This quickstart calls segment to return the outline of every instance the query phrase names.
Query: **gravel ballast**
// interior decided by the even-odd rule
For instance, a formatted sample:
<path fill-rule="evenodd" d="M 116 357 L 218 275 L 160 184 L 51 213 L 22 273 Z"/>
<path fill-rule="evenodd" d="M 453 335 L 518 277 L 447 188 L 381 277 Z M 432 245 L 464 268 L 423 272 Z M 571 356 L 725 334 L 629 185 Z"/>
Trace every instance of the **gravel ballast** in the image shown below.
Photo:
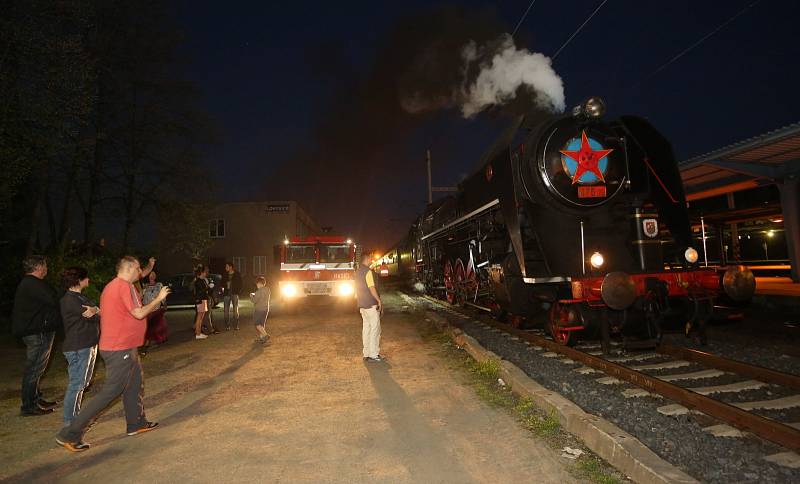
<path fill-rule="evenodd" d="M 596 381 L 603 373 L 580 374 L 574 370 L 582 365 L 560 363 L 558 358 L 543 357 L 544 350 L 535 350 L 533 346 L 495 330 L 488 329 L 476 318 L 457 317 L 448 311 L 441 311 L 451 322 L 476 339 L 487 349 L 518 366 L 540 384 L 549 389 L 558 392 L 588 412 L 603 417 L 633 435 L 657 454 L 696 478 L 708 482 L 760 482 L 791 483 L 800 481 L 800 469 L 792 469 L 767 462 L 764 457 L 787 450 L 751 435 L 744 438 L 716 438 L 702 429 L 719 422 L 702 415 L 665 416 L 657 412 L 657 408 L 674 402 L 658 397 L 625 398 L 621 392 L 635 387 L 628 384 L 604 385 Z M 797 371 L 797 360 L 793 366 L 781 354 L 761 357 L 756 361 L 742 359 L 783 371 L 790 369 Z M 784 390 L 770 386 L 764 389 L 745 391 L 748 400 L 776 398 L 785 394 Z M 707 386 L 741 381 L 741 377 L 722 377 L 682 382 L 681 386 Z M 719 352 L 724 356 L 745 353 L 747 349 L 736 349 L 727 344 L 728 353 Z M 795 418 L 796 412 L 784 411 L 781 420 Z M 741 401 L 735 393 L 723 396 L 726 401 Z M 667 371 L 647 371 L 651 374 L 677 373 L 678 369 Z M 702 368 L 693 366 L 679 369 L 686 372 Z M 664 360 L 654 359 L 648 363 Z"/>

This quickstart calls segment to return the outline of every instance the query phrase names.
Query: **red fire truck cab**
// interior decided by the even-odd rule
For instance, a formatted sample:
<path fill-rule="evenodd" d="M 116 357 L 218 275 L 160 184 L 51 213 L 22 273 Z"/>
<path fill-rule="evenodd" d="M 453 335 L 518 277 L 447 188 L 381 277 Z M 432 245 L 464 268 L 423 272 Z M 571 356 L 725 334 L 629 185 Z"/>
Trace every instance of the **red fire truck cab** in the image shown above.
<path fill-rule="evenodd" d="M 285 239 L 281 252 L 279 288 L 281 297 L 285 300 L 296 300 L 311 296 L 325 296 L 345 300 L 353 300 L 355 296 L 354 278 L 356 245 L 350 238 L 326 235 L 318 236 L 294 237 L 290 239 Z"/>

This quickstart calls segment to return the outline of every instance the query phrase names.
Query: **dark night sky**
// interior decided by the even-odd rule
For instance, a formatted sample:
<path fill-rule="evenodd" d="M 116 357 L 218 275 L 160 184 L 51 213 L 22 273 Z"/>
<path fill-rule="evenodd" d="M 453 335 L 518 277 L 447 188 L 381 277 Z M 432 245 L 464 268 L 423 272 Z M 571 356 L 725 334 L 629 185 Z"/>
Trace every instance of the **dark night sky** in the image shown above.
<path fill-rule="evenodd" d="M 434 185 L 453 184 L 470 171 L 496 134 L 501 122 L 483 115 L 467 122 L 454 110 L 425 118 L 402 136 L 387 136 L 381 154 L 361 160 L 349 153 L 320 153 L 314 149 L 321 126 L 347 127 L 348 119 L 331 106 L 364 94 L 353 86 L 368 75 L 382 54 L 381 44 L 400 19 L 425 13 L 440 2 L 407 0 L 402 2 L 197 2 L 185 2 L 178 10 L 178 21 L 185 34 L 184 56 L 188 61 L 188 76 L 203 92 L 203 105 L 220 129 L 219 141 L 206 149 L 205 160 L 219 179 L 225 200 L 261 200 L 283 198 L 298 199 L 322 225 L 334 225 L 335 231 L 355 236 L 370 247 L 385 248 L 405 232 L 413 218 L 425 207 L 424 150 L 430 145 L 434 158 Z M 800 97 L 797 92 L 800 52 L 797 31 L 800 8 L 796 0 L 762 0 L 686 55 L 651 77 L 652 72 L 754 0 L 644 2 L 640 0 L 610 0 L 552 64 L 564 83 L 568 107 L 593 94 L 605 98 L 611 115 L 630 113 L 647 117 L 672 140 L 678 159 L 683 159 L 800 120 Z M 597 0 L 538 0 L 516 36 L 517 44 L 550 57 L 601 2 Z M 459 2 L 468 9 L 492 11 L 509 32 L 529 5 L 529 0 L 497 2 Z M 325 180 L 324 170 L 347 172 L 363 190 L 342 182 L 341 189 L 310 190 L 304 180 Z M 330 158 L 325 169 L 302 170 L 310 156 Z M 362 163 L 376 163 L 378 173 L 367 173 Z"/>

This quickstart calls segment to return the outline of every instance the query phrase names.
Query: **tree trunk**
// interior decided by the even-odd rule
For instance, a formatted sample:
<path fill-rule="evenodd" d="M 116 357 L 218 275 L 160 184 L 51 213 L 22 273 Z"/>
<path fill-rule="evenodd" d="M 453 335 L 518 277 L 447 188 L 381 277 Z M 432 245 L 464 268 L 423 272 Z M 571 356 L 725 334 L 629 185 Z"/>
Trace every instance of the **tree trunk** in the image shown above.
<path fill-rule="evenodd" d="M 124 200 L 125 214 L 123 238 L 122 244 L 123 252 L 126 252 L 130 243 L 130 237 L 135 220 L 137 215 L 134 208 L 134 201 L 136 186 L 135 187 L 136 178 L 134 174 L 130 174 L 127 183 L 126 190 L 127 192 Z"/>
<path fill-rule="evenodd" d="M 31 215 L 29 230 L 29 234 L 25 249 L 25 255 L 29 256 L 38 248 L 39 232 L 43 208 L 45 204 L 45 200 L 48 194 L 47 189 L 49 184 L 50 170 L 50 163 L 48 160 L 43 167 L 43 177 L 37 181 L 34 177 L 36 194 L 34 198 L 34 206 Z"/>
<path fill-rule="evenodd" d="M 84 232 L 83 237 L 86 250 L 90 252 L 94 236 L 95 216 L 95 208 L 99 202 L 100 194 L 100 174 L 104 166 L 104 146 L 102 127 L 102 123 L 98 122 L 96 127 L 94 157 L 93 161 L 89 167 L 89 180 L 88 191 L 84 213 Z"/>
<path fill-rule="evenodd" d="M 68 172 L 66 182 L 61 215 L 61 221 L 58 232 L 57 244 L 62 250 L 66 245 L 66 240 L 71 230 L 71 209 L 74 186 L 77 178 L 78 167 L 78 163 L 81 151 L 79 145 L 76 145 L 75 153 Z"/>
<path fill-rule="evenodd" d="M 45 192 L 44 203 L 46 211 L 49 234 L 49 240 L 46 246 L 48 250 L 57 244 L 57 233 L 55 216 L 52 204 L 51 195 L 51 188 L 48 183 Z"/>

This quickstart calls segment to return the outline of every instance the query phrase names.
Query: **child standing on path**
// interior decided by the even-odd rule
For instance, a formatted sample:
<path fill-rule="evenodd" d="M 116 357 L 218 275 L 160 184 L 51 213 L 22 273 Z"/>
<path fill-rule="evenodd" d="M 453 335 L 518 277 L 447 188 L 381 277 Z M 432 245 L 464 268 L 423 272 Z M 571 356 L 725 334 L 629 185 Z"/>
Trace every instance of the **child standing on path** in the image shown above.
<path fill-rule="evenodd" d="M 268 341 L 269 336 L 265 328 L 269 311 L 270 297 L 270 290 L 264 277 L 258 277 L 256 281 L 257 290 L 251 296 L 254 307 L 253 317 L 255 327 L 259 335 L 256 341 L 264 344 Z"/>

